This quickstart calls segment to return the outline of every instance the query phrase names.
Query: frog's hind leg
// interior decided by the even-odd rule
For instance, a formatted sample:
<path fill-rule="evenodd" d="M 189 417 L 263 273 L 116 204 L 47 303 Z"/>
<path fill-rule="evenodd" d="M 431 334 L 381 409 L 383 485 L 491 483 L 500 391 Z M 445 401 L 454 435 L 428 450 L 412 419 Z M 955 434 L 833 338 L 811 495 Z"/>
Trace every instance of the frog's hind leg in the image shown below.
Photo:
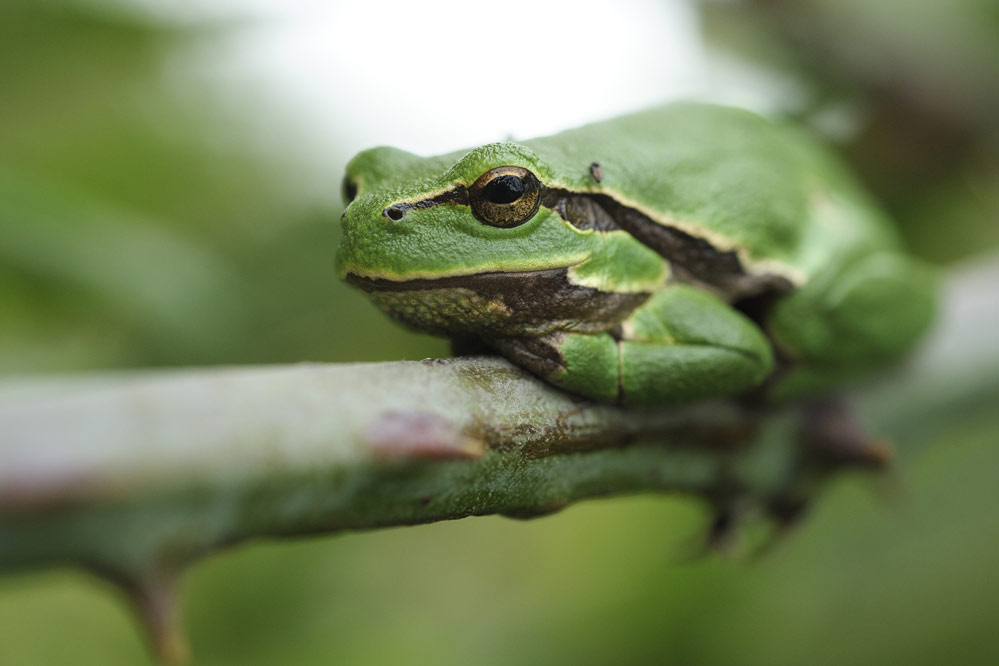
<path fill-rule="evenodd" d="M 493 346 L 511 360 L 565 390 L 603 402 L 626 404 L 666 404 L 739 393 L 759 385 L 773 369 L 773 352 L 769 341 L 757 325 L 713 295 L 686 285 L 675 285 L 657 293 L 612 332 L 588 333 L 559 332 L 537 338 L 508 338 L 489 341 Z"/>
<path fill-rule="evenodd" d="M 837 388 L 849 379 L 895 359 L 912 346 L 932 321 L 935 308 L 935 281 L 932 272 L 922 264 L 895 252 L 880 252 L 849 262 L 842 262 L 815 276 L 803 287 L 784 297 L 775 305 L 768 329 L 783 352 L 792 358 L 793 368 L 786 378 L 776 382 L 774 396 L 780 398 L 821 393 Z"/>

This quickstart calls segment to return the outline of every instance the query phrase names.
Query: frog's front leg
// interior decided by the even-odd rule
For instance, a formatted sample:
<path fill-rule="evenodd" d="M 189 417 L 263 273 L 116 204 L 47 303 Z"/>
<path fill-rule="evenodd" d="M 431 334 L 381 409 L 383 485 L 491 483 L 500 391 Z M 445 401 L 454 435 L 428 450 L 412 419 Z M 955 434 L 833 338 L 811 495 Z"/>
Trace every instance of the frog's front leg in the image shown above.
<path fill-rule="evenodd" d="M 491 345 L 511 360 L 565 390 L 604 402 L 627 404 L 673 403 L 741 392 L 760 384 L 773 370 L 773 352 L 769 340 L 752 321 L 713 295 L 685 285 L 676 285 L 657 293 L 614 331 L 595 334 L 560 332 L 533 338 L 504 338 L 489 341 Z"/>

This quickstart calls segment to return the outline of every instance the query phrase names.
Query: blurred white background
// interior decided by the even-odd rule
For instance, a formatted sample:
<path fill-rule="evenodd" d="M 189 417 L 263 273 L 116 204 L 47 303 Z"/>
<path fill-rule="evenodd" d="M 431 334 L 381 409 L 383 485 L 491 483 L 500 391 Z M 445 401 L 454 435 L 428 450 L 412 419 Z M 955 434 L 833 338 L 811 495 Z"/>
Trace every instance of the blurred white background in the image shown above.
<path fill-rule="evenodd" d="M 200 95 L 257 107 L 257 114 L 235 113 L 238 117 L 280 119 L 253 129 L 268 148 L 288 144 L 330 166 L 372 145 L 394 145 L 420 154 L 436 154 L 505 138 L 530 138 L 678 98 L 697 97 L 767 110 L 776 82 L 705 53 L 693 6 L 682 0 L 623 0 L 610 5 L 594 0 L 544 0 L 532 3 L 475 3 L 452 0 L 363 2 L 190 0 L 168 4 L 152 0 L 120 0 L 180 22 L 239 24 L 226 40 L 210 40 L 208 48 L 192 48 L 173 64 L 189 92 L 192 76 L 203 83 Z"/>

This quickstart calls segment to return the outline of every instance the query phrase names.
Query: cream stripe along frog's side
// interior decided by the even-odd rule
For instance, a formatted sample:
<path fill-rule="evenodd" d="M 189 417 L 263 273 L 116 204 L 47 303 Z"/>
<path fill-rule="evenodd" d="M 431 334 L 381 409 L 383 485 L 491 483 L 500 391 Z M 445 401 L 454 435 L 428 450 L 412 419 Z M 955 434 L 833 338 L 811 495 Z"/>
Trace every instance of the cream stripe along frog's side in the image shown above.
<path fill-rule="evenodd" d="M 495 143 L 445 156 L 425 158 L 387 147 L 361 152 L 349 163 L 343 189 L 348 202 L 337 266 L 342 277 L 364 290 L 392 317 L 415 328 L 456 339 L 476 339 L 556 386 L 596 400 L 624 404 L 673 403 L 715 396 L 761 392 L 778 399 L 830 390 L 856 375 L 890 362 L 913 344 L 931 320 L 935 293 L 929 271 L 903 253 L 891 226 L 835 158 L 807 134 L 741 110 L 695 104 L 676 104 L 529 141 Z"/>

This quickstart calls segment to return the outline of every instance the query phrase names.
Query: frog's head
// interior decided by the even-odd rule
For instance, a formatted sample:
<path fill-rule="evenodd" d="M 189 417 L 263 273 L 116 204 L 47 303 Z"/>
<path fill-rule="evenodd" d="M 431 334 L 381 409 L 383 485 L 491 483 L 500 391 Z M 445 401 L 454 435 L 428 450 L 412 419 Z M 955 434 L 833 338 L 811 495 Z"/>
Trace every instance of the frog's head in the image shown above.
<path fill-rule="evenodd" d="M 566 193 L 550 167 L 533 150 L 510 141 L 485 145 L 463 154 L 424 158 L 392 148 L 377 148 L 363 152 L 349 163 L 344 183 L 344 199 L 349 204 L 342 217 L 343 233 L 336 264 L 341 277 L 368 292 L 376 303 L 397 319 L 422 330 L 448 335 L 536 334 L 559 328 L 610 328 L 634 308 L 636 289 L 626 298 L 592 283 L 576 269 L 607 253 L 606 234 L 572 225 L 557 213 L 559 197 Z"/>

